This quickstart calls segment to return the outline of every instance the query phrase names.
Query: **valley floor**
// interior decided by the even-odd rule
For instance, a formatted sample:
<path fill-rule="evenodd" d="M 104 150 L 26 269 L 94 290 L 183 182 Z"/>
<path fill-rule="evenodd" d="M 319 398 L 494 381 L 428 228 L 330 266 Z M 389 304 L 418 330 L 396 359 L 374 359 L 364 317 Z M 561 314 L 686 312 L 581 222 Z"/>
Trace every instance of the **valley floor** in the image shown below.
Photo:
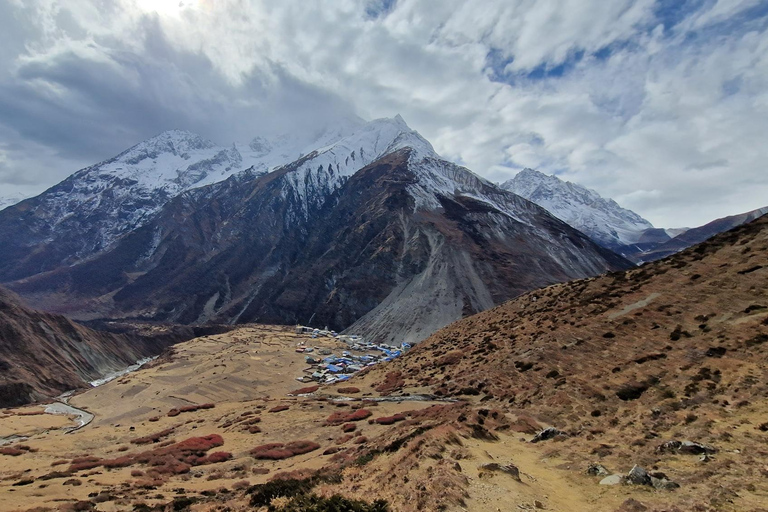
<path fill-rule="evenodd" d="M 631 499 L 666 507 L 676 504 L 675 494 L 637 486 L 604 486 L 585 472 L 585 454 L 573 455 L 586 447 L 582 440 L 553 440 L 533 445 L 527 441 L 543 425 L 526 416 L 487 407 L 476 396 L 461 402 L 409 400 L 420 388 L 397 392 L 398 401 L 370 401 L 402 386 L 369 374 L 296 396 L 290 392 L 307 385 L 296 382 L 305 366 L 304 356 L 294 350 L 301 340 L 339 352 L 347 347 L 332 339 L 314 339 L 294 334 L 292 329 L 274 326 L 248 326 L 224 334 L 199 338 L 177 345 L 167 354 L 140 370 L 71 398 L 71 404 L 95 414 L 94 421 L 78 431 L 65 433 L 71 422 L 66 417 L 38 414 L 45 406 L 35 405 L 0 413 L 0 438 L 18 434 L 28 438 L 6 445 L 0 460 L 0 511 L 86 510 L 112 511 L 161 509 L 220 510 L 251 510 L 246 488 L 267 482 L 279 474 L 302 478 L 318 470 L 341 475 L 341 480 L 330 478 L 313 489 L 320 495 L 340 494 L 369 502 L 379 498 L 389 501 L 390 510 L 438 510 L 505 511 L 512 510 L 611 511 L 632 505 Z M 744 495 L 723 503 L 724 510 L 758 508 L 760 500 Z M 266 446 L 256 455 L 253 448 L 274 443 L 286 446 Z M 697 461 L 679 460 L 679 465 L 697 465 Z M 682 496 L 688 501 L 692 490 L 687 489 Z M 297 449 L 292 448 L 295 441 L 305 442 Z M 511 463 L 517 471 L 502 468 Z"/>

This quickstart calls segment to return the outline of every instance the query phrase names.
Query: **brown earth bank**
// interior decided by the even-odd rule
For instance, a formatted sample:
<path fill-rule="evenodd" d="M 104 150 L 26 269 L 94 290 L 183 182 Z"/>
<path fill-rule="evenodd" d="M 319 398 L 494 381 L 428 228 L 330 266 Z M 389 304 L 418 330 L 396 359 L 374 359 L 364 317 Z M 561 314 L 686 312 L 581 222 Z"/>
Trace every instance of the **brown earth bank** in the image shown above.
<path fill-rule="evenodd" d="M 91 328 L 58 315 L 35 311 L 26 306 L 20 298 L 8 290 L 0 288 L 0 406 L 15 406 L 51 398 L 70 390 L 87 388 L 89 382 L 133 364 L 138 360 L 157 355 L 174 343 L 187 340 L 206 332 L 221 332 L 229 327 L 213 326 L 202 328 L 140 324 L 94 323 Z"/>
<path fill-rule="evenodd" d="M 308 510 L 415 511 L 419 510 L 752 511 L 768 510 L 768 418 L 766 352 L 768 345 L 768 261 L 768 220 L 760 219 L 670 258 L 631 271 L 548 287 L 447 327 L 392 363 L 376 366 L 346 382 L 313 389 L 295 381 L 305 367 L 304 356 L 293 350 L 301 340 L 338 352 L 344 348 L 334 340 L 303 338 L 284 327 L 252 326 L 179 344 L 150 367 L 73 397 L 71 403 L 96 415 L 92 424 L 69 435 L 42 422 L 50 416 L 24 415 L 40 408 L 6 410 L 0 424 L 18 425 L 27 438 L 4 446 L 0 476 L 0 508 L 7 510 Z"/>

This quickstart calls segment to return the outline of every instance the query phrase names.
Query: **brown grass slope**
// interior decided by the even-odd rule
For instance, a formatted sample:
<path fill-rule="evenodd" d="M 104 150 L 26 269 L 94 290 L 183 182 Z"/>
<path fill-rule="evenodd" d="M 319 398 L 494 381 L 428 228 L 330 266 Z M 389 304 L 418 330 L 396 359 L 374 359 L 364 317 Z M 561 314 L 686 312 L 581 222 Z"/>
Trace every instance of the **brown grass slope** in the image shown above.
<path fill-rule="evenodd" d="M 101 332 L 80 325 L 62 316 L 35 311 L 26 307 L 16 295 L 0 287 L 0 407 L 15 406 L 54 396 L 68 390 L 86 387 L 88 381 L 101 377 L 108 373 L 125 367 L 144 357 L 157 354 L 168 344 L 167 340 Z"/>
<path fill-rule="evenodd" d="M 354 385 L 398 393 L 427 392 L 477 401 L 510 414 L 527 415 L 569 433 L 567 440 L 550 445 L 581 474 L 589 462 L 600 461 L 613 471 L 626 473 L 634 464 L 665 471 L 683 486 L 669 503 L 703 503 L 702 507 L 755 510 L 768 504 L 768 320 L 768 217 L 763 217 L 671 257 L 636 269 L 547 287 L 455 323 L 433 335 L 400 360 L 367 373 Z M 693 440 L 712 445 L 719 451 L 711 462 L 699 462 L 698 456 L 659 454 L 656 449 L 664 440 Z"/>

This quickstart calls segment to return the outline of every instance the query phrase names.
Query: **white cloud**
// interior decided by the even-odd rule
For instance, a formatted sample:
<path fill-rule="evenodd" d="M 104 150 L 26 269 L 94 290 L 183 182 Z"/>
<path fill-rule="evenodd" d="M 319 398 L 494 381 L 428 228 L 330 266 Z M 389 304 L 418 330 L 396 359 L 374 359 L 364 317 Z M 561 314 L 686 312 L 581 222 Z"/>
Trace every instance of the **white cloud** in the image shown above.
<path fill-rule="evenodd" d="M 478 2 L 401 0 L 387 11 L 385 2 L 338 0 L 320 2 L 223 0 L 146 1 L 38 0 L 15 4 L 15 17 L 22 20 L 28 41 L 0 51 L 0 62 L 14 63 L 0 79 L 0 122 L 24 147 L 38 143 L 75 161 L 116 149 L 168 127 L 190 128 L 225 144 L 233 137 L 253 136 L 256 131 L 329 120 L 353 110 L 367 118 L 399 114 L 431 140 L 439 152 L 496 181 L 508 178 L 522 166 L 536 167 L 584 184 L 613 197 L 660 226 L 691 225 L 768 204 L 768 175 L 763 167 L 768 149 L 762 142 L 768 111 L 768 72 L 766 22 L 757 1 L 708 1 L 665 28 L 657 16 L 660 5 L 652 0 L 565 0 L 549 2 L 496 0 Z M 23 98 L 19 107 L 3 106 L 2 92 Z M 24 150 L 8 153 L 7 168 L 18 164 Z M 126 99 L 125 109 L 110 104 Z M 54 113 L 48 120 L 40 113 L 48 109 Z"/>

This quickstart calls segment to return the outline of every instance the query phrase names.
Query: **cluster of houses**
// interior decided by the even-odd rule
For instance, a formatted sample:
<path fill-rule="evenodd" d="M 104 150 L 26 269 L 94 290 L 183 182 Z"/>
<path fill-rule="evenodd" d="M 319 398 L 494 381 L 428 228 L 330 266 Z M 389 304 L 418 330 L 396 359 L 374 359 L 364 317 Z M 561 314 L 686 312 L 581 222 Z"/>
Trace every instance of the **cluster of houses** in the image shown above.
<path fill-rule="evenodd" d="M 306 354 L 305 359 L 308 366 L 302 371 L 306 374 L 296 379 L 301 382 L 316 382 L 326 384 L 347 380 L 355 373 L 367 367 L 385 361 L 390 361 L 400 356 L 412 346 L 403 342 L 399 348 L 388 345 L 378 345 L 365 341 L 362 337 L 355 335 L 340 335 L 333 331 L 317 329 L 304 326 L 296 326 L 296 334 L 310 335 L 312 339 L 330 337 L 347 344 L 349 350 L 343 350 L 340 356 L 335 355 L 329 348 L 307 346 L 306 341 L 301 341 L 295 351 Z M 360 354 L 352 354 L 358 351 Z"/>

